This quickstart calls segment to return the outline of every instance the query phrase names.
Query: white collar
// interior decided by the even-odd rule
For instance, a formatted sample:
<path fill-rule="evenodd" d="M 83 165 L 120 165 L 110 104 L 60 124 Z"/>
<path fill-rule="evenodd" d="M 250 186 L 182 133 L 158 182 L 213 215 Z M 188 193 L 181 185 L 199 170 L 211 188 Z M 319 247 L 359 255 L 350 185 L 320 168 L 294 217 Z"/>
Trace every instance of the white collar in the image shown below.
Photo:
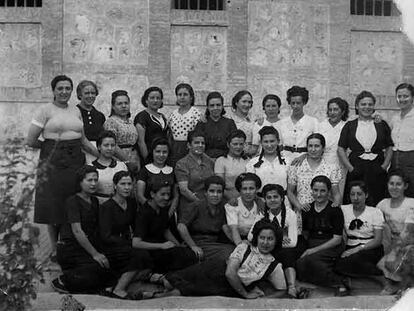
<path fill-rule="evenodd" d="M 150 172 L 154 174 L 158 174 L 162 172 L 162 173 L 166 174 L 170 174 L 173 172 L 173 168 L 167 165 L 162 168 L 160 168 L 156 166 L 152 163 L 145 165 L 146 169 Z"/>

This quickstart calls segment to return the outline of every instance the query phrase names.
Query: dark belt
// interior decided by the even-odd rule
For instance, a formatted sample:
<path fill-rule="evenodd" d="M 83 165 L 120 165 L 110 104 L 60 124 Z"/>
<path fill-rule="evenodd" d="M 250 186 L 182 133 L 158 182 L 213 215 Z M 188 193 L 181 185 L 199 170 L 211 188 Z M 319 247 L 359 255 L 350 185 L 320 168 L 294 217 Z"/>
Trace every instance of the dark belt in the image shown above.
<path fill-rule="evenodd" d="M 305 147 L 297 147 L 287 146 L 283 146 L 283 150 L 285 150 L 295 153 L 300 153 L 307 152 L 307 148 Z"/>
<path fill-rule="evenodd" d="M 129 144 L 121 144 L 123 145 L 118 145 L 118 147 L 122 149 L 129 148 L 133 147 L 135 145 Z"/>
<path fill-rule="evenodd" d="M 374 239 L 374 236 L 368 237 L 362 237 L 348 236 L 347 238 L 351 240 L 367 240 Z"/>

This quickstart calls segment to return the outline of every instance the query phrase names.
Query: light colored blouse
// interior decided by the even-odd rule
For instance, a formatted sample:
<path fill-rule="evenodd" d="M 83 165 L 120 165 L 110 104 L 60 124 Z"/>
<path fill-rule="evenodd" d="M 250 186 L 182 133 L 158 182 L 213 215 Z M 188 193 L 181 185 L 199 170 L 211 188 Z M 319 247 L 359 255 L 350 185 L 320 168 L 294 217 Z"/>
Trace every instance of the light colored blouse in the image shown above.
<path fill-rule="evenodd" d="M 258 212 L 257 205 L 255 202 L 251 210 L 248 210 L 243 203 L 240 196 L 237 200 L 237 206 L 233 206 L 229 204 L 225 204 L 226 217 L 228 225 L 237 225 L 238 229 L 241 236 L 247 236 L 252 226 L 255 222 L 255 220 L 259 213 Z"/>
<path fill-rule="evenodd" d="M 377 132 L 375 128 L 374 121 L 372 120 L 362 120 L 358 119 L 358 122 L 355 136 L 358 141 L 366 152 L 362 154 L 358 157 L 365 160 L 374 160 L 378 155 L 370 152 L 377 138 Z"/>
<path fill-rule="evenodd" d="M 229 199 L 238 197 L 239 193 L 235 187 L 235 181 L 237 177 L 241 174 L 246 172 L 246 165 L 249 160 L 241 158 L 235 158 L 229 155 L 226 156 L 223 156 L 218 158 L 215 163 L 214 170 L 214 174 L 224 174 L 225 186 L 225 190 L 228 191 L 230 196 Z"/>
<path fill-rule="evenodd" d="M 392 132 L 391 133 L 392 139 L 394 143 L 394 150 L 405 151 L 414 151 L 414 134 L 413 136 L 414 128 L 414 107 L 402 118 L 400 112 L 393 117 L 391 123 Z"/>
<path fill-rule="evenodd" d="M 341 120 L 339 123 L 334 126 L 331 125 L 329 121 L 326 119 L 319 124 L 318 132 L 324 136 L 326 143 L 323 155 L 328 164 L 335 164 L 339 166 L 343 166 L 342 165 L 337 154 L 338 143 L 339 139 L 342 129 L 345 124 L 345 122 Z"/>
<path fill-rule="evenodd" d="M 259 156 L 253 158 L 247 163 L 246 167 L 246 171 L 249 172 L 254 173 L 259 176 L 262 182 L 262 186 L 260 190 L 262 189 L 264 185 L 271 183 L 272 184 L 278 184 L 282 186 L 286 191 L 287 185 L 287 174 L 288 168 L 285 164 L 280 164 L 278 156 L 272 161 L 267 160 L 265 157 L 262 158 L 263 162 L 258 168 L 253 166 L 259 161 Z"/>

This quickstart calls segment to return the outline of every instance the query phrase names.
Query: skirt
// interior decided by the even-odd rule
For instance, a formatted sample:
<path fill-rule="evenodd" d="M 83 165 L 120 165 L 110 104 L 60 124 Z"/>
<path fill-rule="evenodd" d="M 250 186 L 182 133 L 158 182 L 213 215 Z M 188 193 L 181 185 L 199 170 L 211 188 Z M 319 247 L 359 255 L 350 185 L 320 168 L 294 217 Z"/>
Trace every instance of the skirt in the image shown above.
<path fill-rule="evenodd" d="M 170 160 L 172 167 L 175 167 L 175 164 L 182 158 L 188 154 L 188 152 L 187 141 L 179 141 L 173 140 L 172 142 L 171 151 L 171 155 Z"/>
<path fill-rule="evenodd" d="M 65 215 L 64 204 L 66 199 L 77 192 L 76 171 L 85 164 L 85 156 L 81 149 L 81 139 L 59 141 L 46 139 L 42 144 L 41 148 L 37 173 L 36 192 L 35 196 L 34 219 L 34 223 L 51 224 L 61 224 L 65 223 Z"/>

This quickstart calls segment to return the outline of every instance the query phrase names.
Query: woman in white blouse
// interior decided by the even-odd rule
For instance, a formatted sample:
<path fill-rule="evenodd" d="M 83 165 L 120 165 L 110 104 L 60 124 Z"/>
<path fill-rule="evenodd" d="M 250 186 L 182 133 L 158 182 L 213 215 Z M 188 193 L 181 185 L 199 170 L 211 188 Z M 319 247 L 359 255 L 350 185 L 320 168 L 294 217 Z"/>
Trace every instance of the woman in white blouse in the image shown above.
<path fill-rule="evenodd" d="M 283 146 L 283 155 L 289 165 L 295 157 L 297 157 L 306 152 L 306 138 L 311 134 L 317 132 L 318 126 L 318 120 L 304 113 L 304 107 L 307 103 L 309 99 L 309 93 L 306 88 L 298 86 L 292 86 L 287 92 L 287 101 L 292 110 L 291 115 L 279 121 L 278 126 L 280 130 L 280 135 Z"/>
<path fill-rule="evenodd" d="M 347 101 L 339 97 L 336 97 L 329 100 L 327 104 L 327 119 L 323 120 L 319 125 L 318 132 L 325 137 L 326 143 L 325 150 L 323 156 L 325 160 L 329 163 L 334 164 L 340 167 L 342 172 L 342 177 L 339 186 L 341 195 L 343 195 L 345 184 L 346 170 L 340 161 L 338 155 L 337 151 L 338 147 L 338 143 L 341 132 L 348 118 L 349 114 L 349 106 Z"/>
<path fill-rule="evenodd" d="M 259 132 L 262 150 L 260 155 L 251 159 L 246 166 L 246 171 L 257 174 L 262 181 L 263 185 L 270 183 L 280 184 L 285 190 L 287 186 L 287 167 L 285 161 L 282 157 L 279 145 L 280 140 L 278 131 L 273 126 L 264 126 Z"/>
<path fill-rule="evenodd" d="M 261 187 L 261 180 L 256 174 L 250 173 L 244 173 L 236 177 L 235 186 L 240 195 L 237 199 L 237 205 L 235 206 L 228 204 L 225 205 L 227 224 L 230 229 L 232 242 L 236 245 L 240 244 L 243 240 L 247 240 L 247 236 L 253 225 L 259 213 L 258 207 L 255 201 L 257 196 L 257 192 Z"/>
<path fill-rule="evenodd" d="M 356 180 L 363 180 L 367 186 L 371 204 L 375 205 L 386 196 L 386 171 L 390 163 L 392 156 L 392 149 L 393 143 L 391 137 L 391 131 L 388 125 L 385 121 L 375 122 L 373 116 L 375 109 L 375 98 L 373 94 L 367 91 L 363 91 L 355 98 L 355 108 L 358 118 L 346 123 L 342 130 L 338 144 L 338 155 L 341 161 L 348 171 L 346 184 L 344 194 L 344 204 L 350 203 L 349 196 L 350 182 Z M 351 152 L 348 157 L 347 154 L 349 148 Z"/>
<path fill-rule="evenodd" d="M 384 217 L 380 209 L 366 205 L 366 200 L 368 196 L 368 189 L 366 185 L 363 181 L 353 181 L 350 185 L 350 194 L 351 204 L 341 206 L 344 217 L 344 238 L 346 241 L 346 249 L 338 260 L 335 267 L 336 272 L 345 276 L 358 277 L 370 275 L 382 275 L 381 271 L 376 266 L 377 262 L 380 260 L 384 253 L 382 243 Z M 343 296 L 349 293 L 349 288 L 344 287 L 341 291 Z"/>

